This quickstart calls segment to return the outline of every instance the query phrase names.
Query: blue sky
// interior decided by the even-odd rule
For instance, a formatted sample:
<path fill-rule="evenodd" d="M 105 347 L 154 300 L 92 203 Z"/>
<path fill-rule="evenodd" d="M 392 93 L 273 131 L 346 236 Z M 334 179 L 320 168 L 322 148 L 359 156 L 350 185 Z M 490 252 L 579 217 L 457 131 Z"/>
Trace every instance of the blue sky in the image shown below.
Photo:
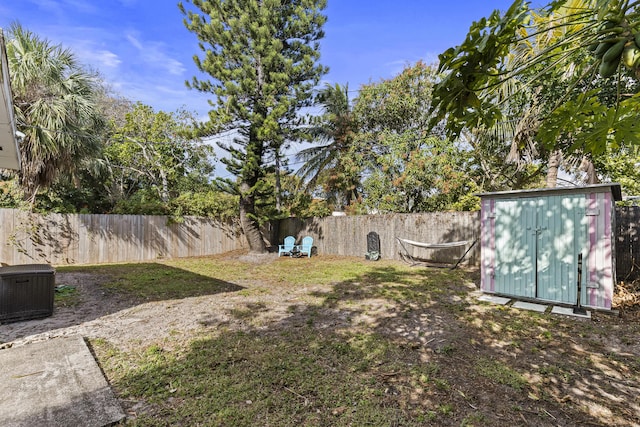
<path fill-rule="evenodd" d="M 0 28 L 7 29 L 14 20 L 37 34 L 72 50 L 84 64 L 99 71 L 120 94 L 133 101 L 140 101 L 158 110 L 171 111 L 184 107 L 204 117 L 208 109 L 206 95 L 186 88 L 184 82 L 199 74 L 191 58 L 198 52 L 196 37 L 185 29 L 175 0 L 16 0 L 0 2 Z M 350 89 L 396 75 L 408 64 L 421 60 L 435 62 L 439 53 L 461 42 L 472 22 L 490 14 L 495 9 L 506 10 L 513 0 L 459 0 L 450 3 L 442 0 L 329 0 L 325 12 L 329 19 L 325 27 L 326 36 L 321 43 L 322 63 L 331 69 L 324 81 L 331 83 L 349 84 Z"/>

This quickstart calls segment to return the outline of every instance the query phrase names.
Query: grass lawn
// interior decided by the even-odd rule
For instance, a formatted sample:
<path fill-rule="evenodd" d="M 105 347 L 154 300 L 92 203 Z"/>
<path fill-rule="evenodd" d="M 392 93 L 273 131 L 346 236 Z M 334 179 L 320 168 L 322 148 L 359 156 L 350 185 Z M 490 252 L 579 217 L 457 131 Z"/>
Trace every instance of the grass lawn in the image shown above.
<path fill-rule="evenodd" d="M 208 299 L 211 313 L 218 321 L 203 322 L 197 330 L 171 330 L 164 338 L 137 346 L 123 346 L 104 337 L 89 340 L 104 373 L 129 414 L 127 425 L 294 426 L 526 426 L 640 425 L 640 323 L 633 313 L 608 314 L 594 313 L 591 320 L 574 319 L 477 302 L 478 271 L 422 268 L 386 260 L 372 262 L 354 258 L 318 257 L 296 259 L 271 257 L 258 263 L 237 255 L 174 260 L 158 263 L 76 267 L 59 267 L 58 271 L 89 272 L 110 278 L 103 285 L 106 294 L 130 298 L 131 306 Z"/>

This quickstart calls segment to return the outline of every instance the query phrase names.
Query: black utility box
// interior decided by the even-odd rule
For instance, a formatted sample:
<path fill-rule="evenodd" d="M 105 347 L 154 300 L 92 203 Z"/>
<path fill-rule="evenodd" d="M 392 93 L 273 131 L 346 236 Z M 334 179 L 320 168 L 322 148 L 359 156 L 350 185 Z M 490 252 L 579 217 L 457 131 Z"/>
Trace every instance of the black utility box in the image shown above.
<path fill-rule="evenodd" d="M 0 267 L 0 322 L 5 323 L 51 316 L 53 312 L 53 307 L 55 287 L 55 270 L 52 266 L 45 264 L 26 264 Z"/>

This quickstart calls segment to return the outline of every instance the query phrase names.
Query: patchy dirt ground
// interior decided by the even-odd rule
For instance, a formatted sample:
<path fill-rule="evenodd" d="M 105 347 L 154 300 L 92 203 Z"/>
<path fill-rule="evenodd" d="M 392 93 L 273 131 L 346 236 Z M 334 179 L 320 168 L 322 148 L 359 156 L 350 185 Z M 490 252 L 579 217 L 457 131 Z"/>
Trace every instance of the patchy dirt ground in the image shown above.
<path fill-rule="evenodd" d="M 180 299 L 148 302 L 131 300 L 102 286 L 110 278 L 87 273 L 57 272 L 56 284 L 74 287 L 78 292 L 79 303 L 69 306 L 55 306 L 54 315 L 46 318 L 12 323 L 0 324 L 0 349 L 61 336 L 80 335 L 89 338 L 103 338 L 125 349 L 132 345 L 137 346 L 180 333 L 196 332 L 204 327 L 209 328 L 221 325 L 242 327 L 243 322 L 233 313 L 253 306 L 253 324 L 275 322 L 291 316 L 291 306 L 301 302 L 312 303 L 314 296 L 331 291 L 331 286 L 308 286 L 296 289 L 289 288 L 284 292 L 277 288 L 272 292 L 262 292 L 257 295 L 238 294 L 233 292 Z M 617 314 L 594 313 L 593 322 L 599 323 L 640 322 L 640 280 L 619 284 L 614 302 Z M 373 322 L 387 302 L 383 300 L 375 301 L 367 300 L 369 321 Z M 270 255 L 243 255 L 239 259 L 250 264 L 274 262 L 278 259 Z M 403 330 L 419 332 L 424 325 L 424 319 L 406 317 L 407 324 L 395 331 Z M 481 294 L 470 287 L 468 300 L 472 305 L 469 310 L 485 311 L 486 305 L 478 302 L 477 297 Z M 246 288 L 271 288 L 267 285 L 253 281 L 239 284 Z M 334 327 L 341 323 L 339 315 L 332 321 Z"/>
<path fill-rule="evenodd" d="M 79 302 L 71 306 L 56 306 L 52 317 L 12 323 L 0 324 L 0 349 L 67 335 L 80 335 L 89 339 L 102 338 L 115 344 L 125 350 L 180 333 L 188 340 L 188 333 L 221 325 L 242 324 L 232 312 L 253 305 L 257 308 L 269 306 L 269 310 L 261 309 L 255 310 L 259 318 L 253 320 L 265 322 L 289 316 L 288 309 L 299 298 L 307 298 L 310 293 L 328 291 L 329 287 L 306 287 L 281 293 L 275 292 L 263 293 L 253 296 L 233 292 L 180 299 L 147 302 L 129 299 L 102 286 L 110 278 L 86 273 L 66 272 L 56 272 L 56 285 L 65 285 L 73 287 L 77 290 Z M 243 255 L 239 259 L 250 264 L 272 262 L 277 259 L 270 255 Z M 246 288 L 267 288 L 254 280 L 240 285 Z"/>
<path fill-rule="evenodd" d="M 104 285 L 109 278 L 86 273 L 56 272 L 56 284 L 76 287 L 79 300 L 75 305 L 55 308 L 53 317 L 0 325 L 0 349 L 67 335 L 80 335 L 90 339 L 102 338 L 125 352 L 160 340 L 177 343 L 218 328 L 237 329 L 283 328 L 308 322 L 308 306 L 315 305 L 322 308 L 313 312 L 314 327 L 330 331 L 364 326 L 393 338 L 401 346 L 407 346 L 418 360 L 444 360 L 440 374 L 449 385 L 442 395 L 460 406 L 495 414 L 491 420 L 503 425 L 605 425 L 640 426 L 640 383 L 640 327 L 640 282 L 621 285 L 615 300 L 618 312 L 612 314 L 594 313 L 591 320 L 563 318 L 552 323 L 554 330 L 520 331 L 516 328 L 526 322 L 519 320 L 519 310 L 495 306 L 478 301 L 477 272 L 471 271 L 465 288 L 455 289 L 436 304 L 400 302 L 401 309 L 387 298 L 365 293 L 356 283 L 343 286 L 325 285 L 277 287 L 251 279 L 235 284 L 249 292 L 225 292 L 208 295 L 157 301 L 139 301 L 110 291 Z M 466 375 L 471 363 L 487 363 L 487 370 L 492 368 L 491 361 L 506 357 L 523 372 L 533 372 L 527 379 L 532 389 L 522 397 L 511 388 L 476 378 L 475 383 Z M 269 256 L 240 256 L 236 258 L 250 265 L 285 261 Z M 402 376 L 394 375 L 385 379 L 391 390 L 403 388 Z M 326 303 L 326 295 L 338 296 L 333 303 Z M 461 362 L 447 365 L 446 360 Z M 520 408 L 515 416 L 512 407 Z"/>

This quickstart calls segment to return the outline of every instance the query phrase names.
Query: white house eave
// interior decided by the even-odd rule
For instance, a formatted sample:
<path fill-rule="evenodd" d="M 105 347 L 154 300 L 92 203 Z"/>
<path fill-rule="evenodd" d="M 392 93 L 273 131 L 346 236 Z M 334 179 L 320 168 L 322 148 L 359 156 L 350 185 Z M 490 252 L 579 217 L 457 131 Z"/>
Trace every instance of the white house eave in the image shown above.
<path fill-rule="evenodd" d="M 21 170 L 21 165 L 18 142 L 18 137 L 13 106 L 13 100 L 9 76 L 8 62 L 5 45 L 4 36 L 0 28 L 0 169 L 4 169 Z"/>

